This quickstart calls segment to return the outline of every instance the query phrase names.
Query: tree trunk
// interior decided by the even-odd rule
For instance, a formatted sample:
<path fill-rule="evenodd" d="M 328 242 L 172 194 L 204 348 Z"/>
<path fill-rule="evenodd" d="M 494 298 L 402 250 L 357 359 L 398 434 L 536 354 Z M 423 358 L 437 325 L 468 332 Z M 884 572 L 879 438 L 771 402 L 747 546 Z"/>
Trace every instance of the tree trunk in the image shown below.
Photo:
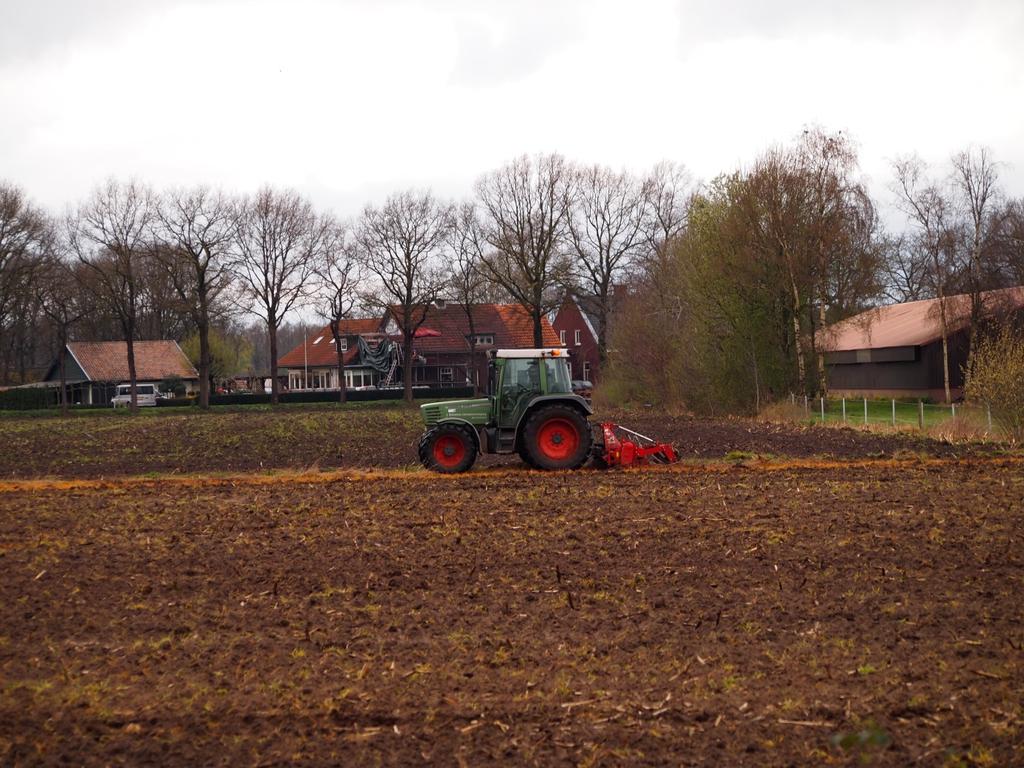
<path fill-rule="evenodd" d="M 129 372 L 130 388 L 130 413 L 135 416 L 138 412 L 137 387 L 137 379 L 133 337 L 134 333 L 131 331 L 127 334 L 127 359 Z"/>
<path fill-rule="evenodd" d="M 800 298 L 798 288 L 794 281 L 792 284 L 792 290 L 794 299 L 793 310 L 793 324 L 798 380 L 798 389 L 805 394 L 807 393 L 805 364 L 803 357 L 803 347 L 802 330 L 800 320 Z"/>
<path fill-rule="evenodd" d="M 828 397 L 828 390 L 827 373 L 825 361 L 825 354 L 820 344 L 815 343 L 820 394 L 824 397 Z M 819 323 L 818 330 L 822 332 L 826 325 L 826 315 L 824 303 L 819 306 Z M 814 338 L 812 334 L 812 343 Z"/>
<path fill-rule="evenodd" d="M 344 354 L 340 343 L 341 339 L 339 328 L 339 321 L 335 320 L 331 325 L 332 335 L 334 339 L 337 356 L 337 369 L 339 385 L 339 403 L 343 405 L 346 401 L 346 392 Z"/>
<path fill-rule="evenodd" d="M 598 326 L 597 331 L 598 357 L 599 367 L 602 369 L 607 361 L 607 327 L 608 305 L 608 298 L 607 295 L 601 299 L 597 308 L 597 318 Z M 593 371 L 591 375 L 593 380 Z"/>
<path fill-rule="evenodd" d="M 271 316 L 272 318 L 268 323 L 268 327 L 270 350 L 271 401 L 271 405 L 279 405 L 279 386 L 277 374 L 278 364 L 277 333 L 277 328 L 276 317 Z"/>
<path fill-rule="evenodd" d="M 404 329 L 403 336 L 403 389 L 405 403 L 413 404 L 412 379 L 413 341 L 413 333 Z"/>
<path fill-rule="evenodd" d="M 473 334 L 471 336 L 469 358 L 469 364 L 467 368 L 467 374 L 471 373 L 473 388 L 473 393 L 474 397 L 479 396 L 479 383 L 478 368 L 476 356 L 476 346 Z"/>
<path fill-rule="evenodd" d="M 59 369 L 60 391 L 60 402 L 62 415 L 67 416 L 69 411 L 68 399 L 66 389 L 66 365 L 67 337 L 67 333 L 61 333 L 60 342 L 61 345 L 58 359 Z"/>
<path fill-rule="evenodd" d="M 941 289 L 939 295 L 940 323 L 942 346 L 944 389 L 945 401 L 947 404 L 952 402 L 951 393 L 949 367 L 948 342 L 948 336 L 947 321 L 945 307 L 945 299 Z"/>
<path fill-rule="evenodd" d="M 472 371 L 472 379 L 474 396 L 479 396 L 480 392 L 479 381 L 479 371 L 476 356 L 476 330 L 472 306 L 469 302 L 467 296 L 467 301 L 464 306 L 467 317 L 469 332 L 469 365 L 466 372 Z"/>
<path fill-rule="evenodd" d="M 532 307 L 531 311 L 533 322 L 533 327 L 534 347 L 539 348 L 543 347 L 543 332 L 541 320 L 542 316 L 539 304 Z"/>
<path fill-rule="evenodd" d="M 200 353 L 199 368 L 199 405 L 201 409 L 208 410 L 210 406 L 209 402 L 211 386 L 210 378 L 211 360 L 209 341 L 209 321 L 204 316 L 200 321 L 198 329 Z"/>

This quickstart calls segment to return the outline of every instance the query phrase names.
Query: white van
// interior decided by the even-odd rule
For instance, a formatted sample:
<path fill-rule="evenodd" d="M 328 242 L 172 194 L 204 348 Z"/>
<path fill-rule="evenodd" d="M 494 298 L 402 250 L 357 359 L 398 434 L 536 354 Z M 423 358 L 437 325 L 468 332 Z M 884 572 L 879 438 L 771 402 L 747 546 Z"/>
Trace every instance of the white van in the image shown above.
<path fill-rule="evenodd" d="M 137 405 L 141 407 L 148 406 L 156 406 L 156 402 L 159 395 L 156 384 L 150 384 L 136 383 L 136 391 Z M 131 384 L 122 384 L 118 386 L 116 396 L 112 398 L 111 405 L 115 408 L 122 406 L 129 407 L 131 402 Z"/>

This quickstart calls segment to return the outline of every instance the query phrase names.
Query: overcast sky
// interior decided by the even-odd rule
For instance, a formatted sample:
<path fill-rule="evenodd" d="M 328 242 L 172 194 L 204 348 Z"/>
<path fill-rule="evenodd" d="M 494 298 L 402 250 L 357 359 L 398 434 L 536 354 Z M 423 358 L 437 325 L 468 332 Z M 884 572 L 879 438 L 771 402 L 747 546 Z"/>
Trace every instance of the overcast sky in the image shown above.
<path fill-rule="evenodd" d="M 58 212 L 107 176 L 136 176 L 158 187 L 202 182 L 245 193 L 264 183 L 292 186 L 345 217 L 396 189 L 429 186 L 444 197 L 468 197 L 475 177 L 523 152 L 557 151 L 575 160 L 643 170 L 662 158 L 681 162 L 702 180 L 748 163 L 773 143 L 790 141 L 808 123 L 851 133 L 861 148 L 861 167 L 884 204 L 889 159 L 913 151 L 938 164 L 969 143 L 988 145 L 1002 162 L 1007 191 L 1024 196 L 1024 2 L 918 0 L 765 1 L 715 0 L 588 2 L 581 0 L 334 0 L 25 0 L 0 0 L 0 177 L 20 185 L 38 202 Z"/>

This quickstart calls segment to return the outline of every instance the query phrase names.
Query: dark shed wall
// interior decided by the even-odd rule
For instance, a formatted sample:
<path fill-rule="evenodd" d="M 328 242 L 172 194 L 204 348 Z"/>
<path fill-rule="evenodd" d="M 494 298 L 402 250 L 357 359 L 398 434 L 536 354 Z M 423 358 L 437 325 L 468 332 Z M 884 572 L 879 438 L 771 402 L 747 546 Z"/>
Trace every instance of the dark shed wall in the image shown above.
<path fill-rule="evenodd" d="M 884 361 L 886 350 L 871 350 L 873 362 L 847 362 L 852 357 L 856 359 L 856 353 L 839 353 L 828 357 L 828 376 L 830 389 L 840 391 L 942 390 L 943 386 L 942 344 L 940 340 L 915 349 L 914 360 Z M 968 347 L 968 333 L 962 330 L 949 338 L 950 387 L 959 390 L 963 385 L 963 367 L 966 363 Z M 909 348 L 900 348 L 901 354 L 887 355 L 891 357 L 909 357 L 901 353 Z"/>
<path fill-rule="evenodd" d="M 73 355 L 68 352 L 65 355 L 65 378 L 67 382 L 84 381 L 89 379 L 76 361 Z M 44 381 L 51 382 L 59 382 L 60 378 L 59 364 L 59 360 L 55 360 L 48 371 Z"/>

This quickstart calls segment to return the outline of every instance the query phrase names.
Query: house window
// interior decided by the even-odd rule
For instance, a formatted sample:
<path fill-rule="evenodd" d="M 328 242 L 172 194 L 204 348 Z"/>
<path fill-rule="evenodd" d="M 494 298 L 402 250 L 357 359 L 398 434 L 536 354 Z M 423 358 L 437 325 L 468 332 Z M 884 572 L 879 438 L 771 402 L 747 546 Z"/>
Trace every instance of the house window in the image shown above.
<path fill-rule="evenodd" d="M 443 367 L 439 369 L 439 381 L 442 383 L 453 383 L 453 367 Z"/>
<path fill-rule="evenodd" d="M 574 342 L 576 346 L 581 346 L 581 330 L 578 329 L 574 331 Z"/>
<path fill-rule="evenodd" d="M 473 336 L 473 341 L 474 345 L 489 346 L 493 346 L 495 342 L 493 334 L 477 334 Z"/>
<path fill-rule="evenodd" d="M 583 380 L 590 381 L 591 366 L 589 361 L 584 361 L 583 366 Z"/>
<path fill-rule="evenodd" d="M 371 371 L 364 369 L 345 369 L 346 387 L 350 389 L 358 387 L 371 386 L 373 383 L 373 375 Z"/>
<path fill-rule="evenodd" d="M 559 331 L 560 344 L 563 346 L 567 345 L 566 344 L 566 333 L 564 329 Z"/>
<path fill-rule="evenodd" d="M 348 349 L 348 342 L 347 337 L 340 337 L 340 348 L 342 352 L 346 352 Z"/>

